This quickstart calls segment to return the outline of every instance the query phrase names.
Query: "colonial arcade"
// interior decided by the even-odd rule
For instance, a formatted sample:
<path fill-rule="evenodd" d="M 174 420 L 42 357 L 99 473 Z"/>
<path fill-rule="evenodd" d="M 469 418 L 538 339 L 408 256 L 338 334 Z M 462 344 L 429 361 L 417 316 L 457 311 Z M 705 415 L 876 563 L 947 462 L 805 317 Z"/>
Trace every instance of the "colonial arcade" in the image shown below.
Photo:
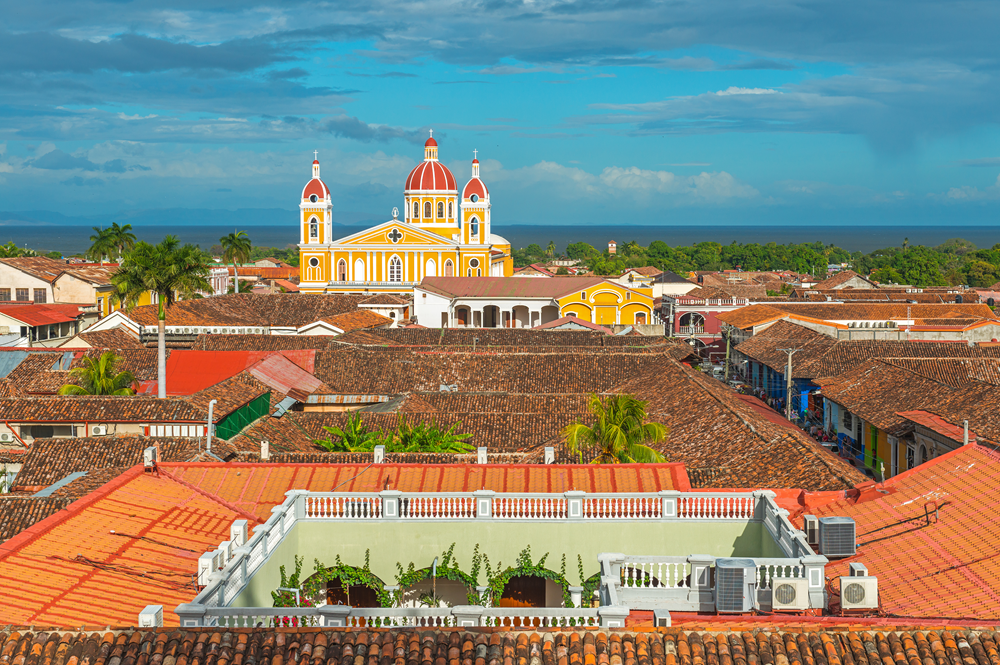
<path fill-rule="evenodd" d="M 405 182 L 402 220 L 398 209 L 394 209 L 392 219 L 367 230 L 333 240 L 332 201 L 330 190 L 320 177 L 320 165 L 317 158 L 313 163 L 312 177 L 303 188 L 300 206 L 300 291 L 307 293 L 408 292 L 425 277 L 444 276 L 510 276 L 513 272 L 510 242 L 491 231 L 491 205 L 489 191 L 479 175 L 479 160 L 473 157 L 470 177 L 459 196 L 455 177 L 447 167 L 439 162 L 437 141 L 432 137 L 425 142 L 424 160 L 411 171 Z"/>

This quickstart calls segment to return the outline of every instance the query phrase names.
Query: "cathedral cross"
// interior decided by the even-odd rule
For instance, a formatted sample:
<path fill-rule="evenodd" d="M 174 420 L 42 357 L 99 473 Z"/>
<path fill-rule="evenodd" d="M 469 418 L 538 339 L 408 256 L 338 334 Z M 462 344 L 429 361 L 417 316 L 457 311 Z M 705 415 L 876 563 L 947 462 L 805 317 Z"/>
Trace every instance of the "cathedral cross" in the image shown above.
<path fill-rule="evenodd" d="M 394 229 L 388 234 L 388 238 L 394 243 L 398 243 L 403 236 L 398 229 Z"/>
<path fill-rule="evenodd" d="M 475 148 L 474 150 L 474 159 L 477 159 L 477 152 L 478 152 Z"/>
<path fill-rule="evenodd" d="M 318 150 L 314 150 L 314 160 L 318 160 Z"/>

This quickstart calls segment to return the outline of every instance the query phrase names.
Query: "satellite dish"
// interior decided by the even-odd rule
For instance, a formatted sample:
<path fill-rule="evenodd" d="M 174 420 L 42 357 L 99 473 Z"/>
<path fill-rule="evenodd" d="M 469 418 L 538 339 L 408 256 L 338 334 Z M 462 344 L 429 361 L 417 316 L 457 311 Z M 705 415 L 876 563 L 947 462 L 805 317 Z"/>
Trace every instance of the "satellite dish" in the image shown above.
<path fill-rule="evenodd" d="M 392 213 L 393 219 L 397 219 L 398 217 L 398 212 L 399 214 L 398 208 L 395 207 L 392 209 Z"/>

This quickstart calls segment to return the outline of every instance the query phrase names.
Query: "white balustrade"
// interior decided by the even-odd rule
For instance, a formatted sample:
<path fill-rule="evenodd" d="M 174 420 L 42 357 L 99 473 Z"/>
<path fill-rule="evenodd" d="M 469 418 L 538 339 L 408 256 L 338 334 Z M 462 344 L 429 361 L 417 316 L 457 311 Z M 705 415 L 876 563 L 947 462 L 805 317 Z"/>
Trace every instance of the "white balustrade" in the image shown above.
<path fill-rule="evenodd" d="M 621 564 L 621 583 L 623 587 L 667 588 L 674 589 L 690 587 L 690 567 L 685 557 L 626 557 L 625 562 Z"/>
<path fill-rule="evenodd" d="M 682 495 L 678 501 L 678 517 L 682 519 L 753 519 L 755 515 L 757 498 L 750 494 L 732 495 L 702 495 L 694 493 Z"/>
<path fill-rule="evenodd" d="M 376 495 L 305 495 L 305 518 L 334 519 L 373 519 L 382 517 L 382 498 Z"/>
<path fill-rule="evenodd" d="M 758 566 L 758 584 L 760 588 L 772 588 L 775 581 L 792 578 L 802 578 L 806 576 L 805 567 L 796 560 L 770 559 L 753 559 Z"/>
<path fill-rule="evenodd" d="M 540 495 L 536 496 L 516 496 L 505 495 L 493 498 L 493 519 L 535 519 L 540 520 L 565 519 L 567 515 L 566 498 Z"/>
<path fill-rule="evenodd" d="M 659 519 L 662 515 L 662 501 L 659 496 L 633 496 L 624 495 L 620 496 L 609 496 L 587 497 L 583 499 L 584 509 L 583 514 L 585 519 Z"/>
<path fill-rule="evenodd" d="M 474 496 L 435 496 L 415 495 L 402 497 L 400 514 L 402 518 L 417 519 L 465 519 L 476 518 L 476 506 Z"/>

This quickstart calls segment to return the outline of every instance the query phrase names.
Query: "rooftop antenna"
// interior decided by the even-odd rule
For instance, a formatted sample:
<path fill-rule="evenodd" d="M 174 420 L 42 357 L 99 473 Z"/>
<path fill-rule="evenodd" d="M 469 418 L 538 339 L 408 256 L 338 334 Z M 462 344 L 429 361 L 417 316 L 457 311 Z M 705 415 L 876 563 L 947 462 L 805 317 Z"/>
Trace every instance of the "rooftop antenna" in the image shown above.
<path fill-rule="evenodd" d="M 792 420 L 792 389 L 793 385 L 792 380 L 792 357 L 800 348 L 787 348 L 785 349 L 779 349 L 779 351 L 785 352 L 788 356 L 786 372 L 786 407 L 785 411 L 786 419 L 790 421 Z"/>

